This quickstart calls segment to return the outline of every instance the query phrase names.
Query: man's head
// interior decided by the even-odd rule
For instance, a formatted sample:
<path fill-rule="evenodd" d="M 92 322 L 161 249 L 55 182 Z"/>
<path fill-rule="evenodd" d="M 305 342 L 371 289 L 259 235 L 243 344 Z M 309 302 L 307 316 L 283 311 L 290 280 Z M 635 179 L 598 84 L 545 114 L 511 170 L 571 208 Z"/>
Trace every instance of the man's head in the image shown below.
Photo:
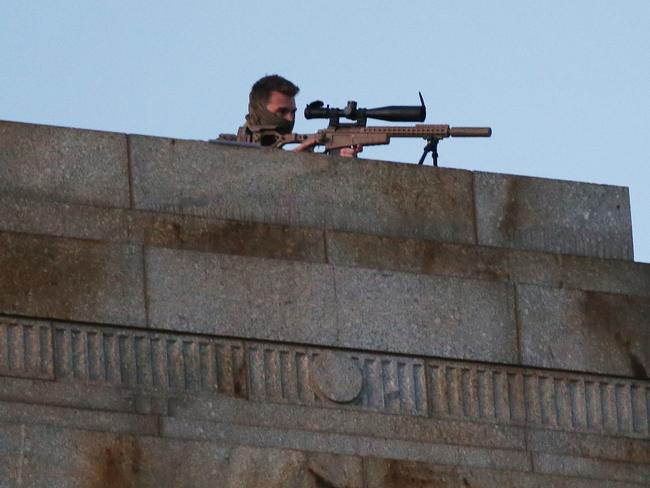
<path fill-rule="evenodd" d="M 261 126 L 274 125 L 280 133 L 290 133 L 293 129 L 295 118 L 296 107 L 294 98 L 299 91 L 298 87 L 288 80 L 278 75 L 271 75 L 262 78 L 253 85 L 249 98 L 249 112 L 246 117 L 248 125 Z"/>

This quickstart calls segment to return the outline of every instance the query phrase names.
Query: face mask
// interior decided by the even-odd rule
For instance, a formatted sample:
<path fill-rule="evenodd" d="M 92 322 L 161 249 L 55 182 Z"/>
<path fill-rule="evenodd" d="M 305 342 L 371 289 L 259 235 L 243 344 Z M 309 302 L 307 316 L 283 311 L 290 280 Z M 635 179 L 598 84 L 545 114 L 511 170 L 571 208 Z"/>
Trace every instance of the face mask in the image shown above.
<path fill-rule="evenodd" d="M 294 121 L 290 121 L 278 115 L 267 110 L 265 105 L 258 103 L 249 103 L 249 112 L 246 117 L 247 124 L 251 126 L 274 126 L 279 133 L 283 134 L 287 134 L 292 132 L 294 125 Z"/>

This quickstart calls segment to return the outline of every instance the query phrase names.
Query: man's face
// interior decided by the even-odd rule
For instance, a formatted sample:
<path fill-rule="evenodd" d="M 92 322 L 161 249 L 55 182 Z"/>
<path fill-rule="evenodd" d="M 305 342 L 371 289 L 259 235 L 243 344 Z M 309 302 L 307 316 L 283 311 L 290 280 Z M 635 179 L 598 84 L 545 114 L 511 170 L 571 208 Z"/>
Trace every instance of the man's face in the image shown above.
<path fill-rule="evenodd" d="M 276 91 L 271 91 L 266 107 L 268 111 L 281 117 L 289 122 L 293 123 L 295 119 L 296 106 L 294 97 L 291 97 Z"/>

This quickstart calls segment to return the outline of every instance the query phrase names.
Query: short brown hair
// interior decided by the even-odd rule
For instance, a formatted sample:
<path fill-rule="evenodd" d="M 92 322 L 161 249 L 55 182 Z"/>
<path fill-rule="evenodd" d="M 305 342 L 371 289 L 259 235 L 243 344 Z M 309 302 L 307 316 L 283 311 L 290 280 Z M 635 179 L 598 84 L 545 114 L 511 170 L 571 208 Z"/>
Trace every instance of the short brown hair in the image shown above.
<path fill-rule="evenodd" d="M 249 100 L 252 103 L 266 104 L 270 97 L 271 92 L 276 91 L 294 98 L 299 91 L 299 87 L 288 80 L 276 74 L 266 76 L 260 79 L 253 85 L 250 93 Z"/>

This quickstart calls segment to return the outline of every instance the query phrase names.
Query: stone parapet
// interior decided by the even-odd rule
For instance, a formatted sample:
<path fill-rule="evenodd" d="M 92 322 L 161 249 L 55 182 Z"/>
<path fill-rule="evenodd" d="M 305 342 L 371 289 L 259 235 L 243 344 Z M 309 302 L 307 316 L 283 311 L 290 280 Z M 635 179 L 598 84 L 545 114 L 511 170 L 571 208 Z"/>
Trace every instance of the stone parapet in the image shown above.
<path fill-rule="evenodd" d="M 626 188 L 482 173 L 364 160 L 351 162 L 343 158 L 226 146 L 201 142 L 97 132 L 0 121 L 0 187 L 7 196 L 41 201 L 158 211 L 226 219 L 324 228 L 396 237 L 411 237 L 439 241 L 495 246 L 620 259 L 633 259 L 629 195 Z"/>

